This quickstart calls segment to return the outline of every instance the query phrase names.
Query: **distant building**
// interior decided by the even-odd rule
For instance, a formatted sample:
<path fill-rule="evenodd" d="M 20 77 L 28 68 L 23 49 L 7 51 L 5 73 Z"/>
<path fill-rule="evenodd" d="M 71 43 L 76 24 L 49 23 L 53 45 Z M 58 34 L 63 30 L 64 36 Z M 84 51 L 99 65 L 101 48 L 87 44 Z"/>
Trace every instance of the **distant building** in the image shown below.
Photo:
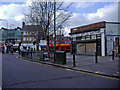
<path fill-rule="evenodd" d="M 25 25 L 24 21 L 22 24 L 23 24 L 22 27 L 21 32 L 22 30 L 22 34 L 21 39 L 22 45 L 26 46 L 29 45 L 33 45 L 33 42 L 38 41 L 36 40 L 37 38 L 35 37 L 39 37 L 37 35 L 38 32 L 37 31 L 39 30 L 35 30 L 36 28 L 40 30 L 40 40 L 45 40 L 47 41 L 47 35 L 44 35 L 45 32 L 41 31 L 40 29 L 40 25 Z M 60 35 L 56 35 L 56 40 L 60 40 L 69 39 L 69 37 L 64 37 L 64 35 L 60 33 L 56 33 Z M 50 36 L 49 34 L 49 40 L 54 40 L 53 35 L 53 33 L 50 34 L 49 32 Z M 41 42 L 42 42 L 43 41 L 41 41 Z"/>
<path fill-rule="evenodd" d="M 31 29 L 35 27 L 33 26 L 26 26 L 22 28 L 22 32 L 21 41 L 24 46 L 26 46 L 28 43 L 28 45 L 32 45 L 35 40 L 36 42 L 36 38 L 34 37 L 38 34 L 33 30 L 34 31 L 30 30 L 32 31 L 27 30 L 30 28 Z"/>
<path fill-rule="evenodd" d="M 19 44 L 17 43 L 21 42 L 21 28 L 18 27 L 14 29 L 10 29 L 2 28 L 0 29 L 1 37 L 1 43 L 6 43 L 6 44 L 10 43 L 14 45 L 15 44 Z"/>
<path fill-rule="evenodd" d="M 40 29 L 40 25 L 25 25 L 24 21 L 23 24 L 21 31 L 22 31 L 21 42 L 22 40 L 22 45 L 26 46 L 29 45 L 33 45 L 33 42 L 38 41 L 36 40 L 37 38 L 35 37 L 38 37 L 37 34 L 38 33 L 36 29 L 36 28 Z M 45 35 L 44 34 L 44 32 L 40 32 L 41 36 Z M 41 37 L 41 39 L 42 39 L 42 38 Z"/>
<path fill-rule="evenodd" d="M 9 50 L 10 52 L 12 46 L 14 51 L 18 50 L 19 44 L 21 41 L 21 28 L 18 27 L 14 29 L 10 29 L 2 28 L 0 30 L 0 46 L 2 46 L 6 45 L 7 47 L 7 54 Z"/>
<path fill-rule="evenodd" d="M 75 52 L 78 54 L 90 55 L 94 55 L 95 51 L 96 53 L 97 51 L 98 55 L 103 56 L 108 55 L 112 55 L 112 51 L 114 50 L 114 46 L 113 42 L 117 40 L 115 39 L 118 38 L 117 41 L 119 42 L 117 46 L 119 46 L 120 44 L 120 23 L 116 22 L 108 22 L 102 21 L 104 22 L 100 22 L 87 25 L 73 28 L 71 28 L 71 30 L 70 34 L 72 38 L 75 43 L 74 43 L 75 48 Z M 118 50 L 119 52 L 119 47 Z M 118 55 L 118 52 L 117 53 Z"/>

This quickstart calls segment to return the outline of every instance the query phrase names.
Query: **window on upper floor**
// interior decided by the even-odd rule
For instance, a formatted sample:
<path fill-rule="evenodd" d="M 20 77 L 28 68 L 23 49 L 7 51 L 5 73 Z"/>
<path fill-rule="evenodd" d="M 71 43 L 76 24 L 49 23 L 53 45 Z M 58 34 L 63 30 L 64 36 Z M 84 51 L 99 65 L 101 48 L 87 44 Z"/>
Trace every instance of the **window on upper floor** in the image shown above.
<path fill-rule="evenodd" d="M 24 37 L 23 40 L 24 41 L 27 39 Z"/>
<path fill-rule="evenodd" d="M 26 32 L 24 30 L 23 35 L 26 35 Z"/>
<path fill-rule="evenodd" d="M 31 32 L 29 32 L 29 35 L 31 35 Z"/>
<path fill-rule="evenodd" d="M 27 33 L 26 31 L 27 35 L 29 35 L 28 31 Z"/>
<path fill-rule="evenodd" d="M 29 41 L 31 41 L 31 37 L 29 37 Z"/>
<path fill-rule="evenodd" d="M 27 40 L 28 42 L 28 38 L 27 36 Z"/>

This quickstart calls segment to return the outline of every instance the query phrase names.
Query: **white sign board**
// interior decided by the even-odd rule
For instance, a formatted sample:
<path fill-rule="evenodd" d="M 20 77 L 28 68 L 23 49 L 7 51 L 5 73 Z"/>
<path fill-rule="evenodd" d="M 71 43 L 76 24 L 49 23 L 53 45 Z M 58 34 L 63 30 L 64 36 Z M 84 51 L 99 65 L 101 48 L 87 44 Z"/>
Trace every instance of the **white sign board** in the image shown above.
<path fill-rule="evenodd" d="M 47 44 L 46 40 L 40 40 L 40 45 L 46 45 Z"/>

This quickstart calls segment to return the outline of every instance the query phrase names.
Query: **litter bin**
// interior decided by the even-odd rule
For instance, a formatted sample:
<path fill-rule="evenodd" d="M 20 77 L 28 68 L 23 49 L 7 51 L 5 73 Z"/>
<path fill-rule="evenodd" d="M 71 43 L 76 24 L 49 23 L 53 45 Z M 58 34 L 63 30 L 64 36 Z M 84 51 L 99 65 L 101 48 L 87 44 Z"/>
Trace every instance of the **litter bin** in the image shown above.
<path fill-rule="evenodd" d="M 65 63 L 66 65 L 66 52 L 64 51 L 56 51 L 55 58 L 55 63 L 64 65 Z"/>

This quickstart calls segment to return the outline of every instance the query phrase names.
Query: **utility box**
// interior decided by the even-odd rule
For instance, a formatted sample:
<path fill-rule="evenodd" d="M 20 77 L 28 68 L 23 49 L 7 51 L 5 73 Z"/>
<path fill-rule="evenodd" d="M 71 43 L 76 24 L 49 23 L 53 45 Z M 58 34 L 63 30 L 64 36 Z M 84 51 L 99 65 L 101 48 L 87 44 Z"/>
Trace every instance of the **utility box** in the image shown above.
<path fill-rule="evenodd" d="M 55 58 L 55 63 L 64 65 L 65 63 L 66 65 L 66 52 L 64 51 L 56 51 Z"/>

